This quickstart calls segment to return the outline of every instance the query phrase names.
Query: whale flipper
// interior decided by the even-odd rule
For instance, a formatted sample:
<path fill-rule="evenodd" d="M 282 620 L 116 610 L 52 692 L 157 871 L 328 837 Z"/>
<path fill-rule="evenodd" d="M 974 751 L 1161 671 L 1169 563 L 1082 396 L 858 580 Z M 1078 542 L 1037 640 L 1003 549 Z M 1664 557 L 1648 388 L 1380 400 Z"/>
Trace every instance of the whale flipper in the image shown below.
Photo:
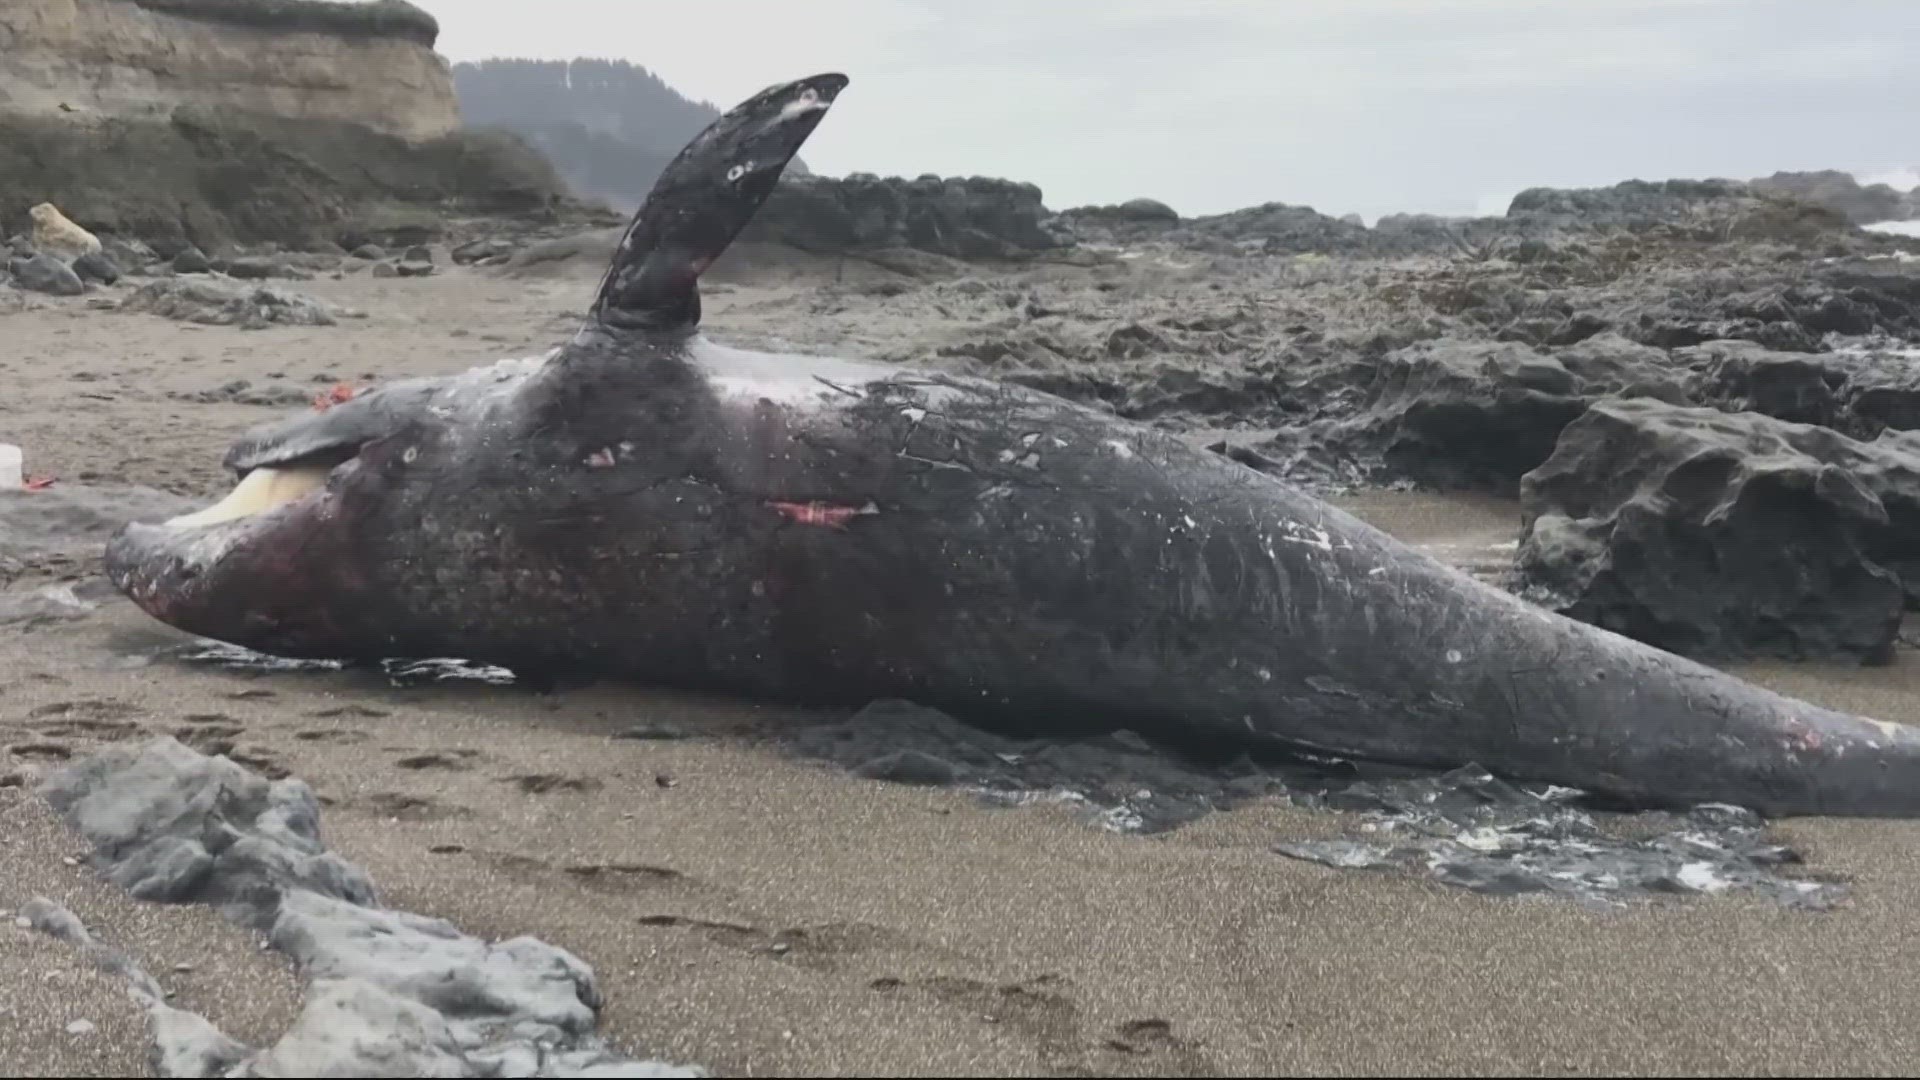
<path fill-rule="evenodd" d="M 784 170 L 850 79 L 830 72 L 770 87 L 724 114 L 690 142 L 664 170 L 630 224 L 603 279 L 590 314 L 600 325 L 623 330 L 669 331 L 692 329 L 701 315 L 697 277 L 726 250 L 770 194 Z"/>

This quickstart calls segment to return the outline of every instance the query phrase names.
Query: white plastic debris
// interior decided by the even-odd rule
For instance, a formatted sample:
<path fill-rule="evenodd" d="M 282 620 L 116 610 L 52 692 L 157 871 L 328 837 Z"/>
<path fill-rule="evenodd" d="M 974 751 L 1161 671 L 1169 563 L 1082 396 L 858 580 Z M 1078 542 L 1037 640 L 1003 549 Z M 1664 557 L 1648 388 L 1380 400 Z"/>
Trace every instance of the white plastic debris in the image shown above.
<path fill-rule="evenodd" d="M 21 489 L 24 485 L 24 455 L 20 447 L 10 444 L 0 443 L 0 490 Z"/>

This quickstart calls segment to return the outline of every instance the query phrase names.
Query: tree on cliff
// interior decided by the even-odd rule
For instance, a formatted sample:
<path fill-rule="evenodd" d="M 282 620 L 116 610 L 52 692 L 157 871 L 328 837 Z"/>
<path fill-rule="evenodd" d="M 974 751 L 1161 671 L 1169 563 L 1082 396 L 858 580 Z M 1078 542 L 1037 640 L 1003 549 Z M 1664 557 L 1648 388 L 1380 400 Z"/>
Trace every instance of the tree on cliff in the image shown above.
<path fill-rule="evenodd" d="M 722 111 L 710 103 L 690 101 L 645 68 L 623 61 L 596 59 L 549 61 L 499 58 L 453 65 L 453 75 L 464 119 L 469 126 L 505 128 L 520 134 L 546 154 L 576 194 L 603 199 L 622 210 L 633 209 L 678 150 Z M 797 161 L 793 173 L 805 172 Z"/>

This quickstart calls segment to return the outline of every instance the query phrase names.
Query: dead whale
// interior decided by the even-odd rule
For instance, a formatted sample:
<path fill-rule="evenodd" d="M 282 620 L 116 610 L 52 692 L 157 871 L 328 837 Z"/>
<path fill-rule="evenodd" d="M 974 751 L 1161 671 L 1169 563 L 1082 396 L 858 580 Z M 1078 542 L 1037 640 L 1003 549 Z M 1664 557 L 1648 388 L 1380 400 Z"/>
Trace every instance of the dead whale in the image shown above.
<path fill-rule="evenodd" d="M 1533 606 L 1453 570 L 1293 487 L 1165 434 L 1042 393 L 992 381 L 861 361 L 730 349 L 699 334 L 699 275 L 734 240 L 848 80 L 823 74 L 770 88 L 726 113 L 675 158 L 625 232 L 583 328 L 545 355 L 442 378 L 408 380 L 248 433 L 226 458 L 240 483 L 222 504 L 167 522 L 130 525 L 112 539 L 105 556 L 112 581 L 153 617 L 192 633 L 287 657 L 457 656 L 528 672 L 577 672 L 830 705 L 901 697 L 1016 729 L 1083 717 L 1209 745 L 1245 743 L 1413 765 L 1480 764 L 1496 772 L 1645 803 L 1731 802 L 1769 813 L 1905 815 L 1920 811 L 1920 731 L 1830 711 Z"/>

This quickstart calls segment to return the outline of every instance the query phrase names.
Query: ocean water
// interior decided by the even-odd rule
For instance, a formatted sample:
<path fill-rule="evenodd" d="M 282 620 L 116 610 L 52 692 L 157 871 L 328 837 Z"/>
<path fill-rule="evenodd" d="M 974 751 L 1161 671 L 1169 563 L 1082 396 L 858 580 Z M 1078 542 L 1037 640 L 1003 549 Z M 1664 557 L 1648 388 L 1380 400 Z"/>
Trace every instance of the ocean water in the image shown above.
<path fill-rule="evenodd" d="M 1900 221 L 1886 221 L 1874 223 L 1863 226 L 1867 230 L 1906 236 L 1920 237 L 1920 219 Z"/>

